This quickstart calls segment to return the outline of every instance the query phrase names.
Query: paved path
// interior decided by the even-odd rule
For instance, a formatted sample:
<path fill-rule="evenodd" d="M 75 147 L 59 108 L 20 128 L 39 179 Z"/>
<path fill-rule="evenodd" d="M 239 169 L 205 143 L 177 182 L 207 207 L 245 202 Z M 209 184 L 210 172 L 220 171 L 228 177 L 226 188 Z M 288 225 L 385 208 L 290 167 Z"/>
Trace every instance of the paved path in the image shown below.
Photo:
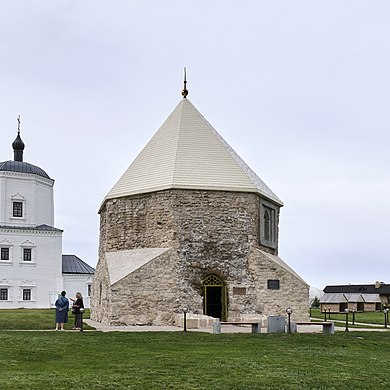
<path fill-rule="evenodd" d="M 184 328 L 175 326 L 110 326 L 102 324 L 98 322 L 93 321 L 89 319 L 85 319 L 84 322 L 93 327 L 98 331 L 107 332 L 117 331 L 124 332 L 166 332 L 170 331 L 175 332 L 182 332 Z M 222 333 L 251 333 L 251 326 L 225 326 Z M 195 332 L 199 332 L 212 333 L 212 329 L 210 326 L 209 328 L 189 329 L 187 331 Z M 266 330 L 261 329 L 265 332 Z"/>
<path fill-rule="evenodd" d="M 93 327 L 98 331 L 107 332 L 119 331 L 120 332 L 166 332 L 171 331 L 182 332 L 184 328 L 173 326 L 109 326 L 93 321 L 89 319 L 85 319 L 84 322 Z M 222 333 L 251 333 L 251 326 L 232 326 L 224 325 L 222 329 Z M 299 333 L 322 333 L 322 325 L 317 326 L 313 325 L 306 326 L 301 324 L 298 328 Z M 367 323 L 367 328 L 349 328 L 350 331 L 389 331 L 390 329 L 371 328 Z M 191 332 L 197 332 L 212 333 L 212 328 L 187 329 Z M 335 331 L 345 331 L 345 327 L 340 327 L 336 326 Z M 267 333 L 267 328 L 262 328 L 260 333 Z"/>

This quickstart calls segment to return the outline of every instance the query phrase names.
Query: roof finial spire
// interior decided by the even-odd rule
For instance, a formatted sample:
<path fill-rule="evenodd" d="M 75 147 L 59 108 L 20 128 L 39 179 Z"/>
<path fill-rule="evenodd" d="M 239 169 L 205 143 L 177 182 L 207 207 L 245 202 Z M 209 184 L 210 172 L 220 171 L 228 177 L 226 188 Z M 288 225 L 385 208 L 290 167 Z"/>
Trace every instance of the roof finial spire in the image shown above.
<path fill-rule="evenodd" d="M 187 81 L 186 78 L 186 67 L 184 67 L 184 85 L 183 89 L 181 93 L 184 99 L 185 98 L 186 98 L 188 94 L 188 90 L 186 88 Z"/>
<path fill-rule="evenodd" d="M 20 117 L 20 113 L 18 117 L 17 116 L 18 128 L 18 136 L 20 133 L 20 126 L 21 122 Z"/>
<path fill-rule="evenodd" d="M 12 144 L 12 146 L 14 150 L 14 161 L 24 162 L 23 161 L 23 151 L 25 147 L 25 146 L 20 136 L 20 123 L 21 125 L 20 114 L 17 118 L 18 126 L 18 131 L 17 136 L 15 140 Z"/>

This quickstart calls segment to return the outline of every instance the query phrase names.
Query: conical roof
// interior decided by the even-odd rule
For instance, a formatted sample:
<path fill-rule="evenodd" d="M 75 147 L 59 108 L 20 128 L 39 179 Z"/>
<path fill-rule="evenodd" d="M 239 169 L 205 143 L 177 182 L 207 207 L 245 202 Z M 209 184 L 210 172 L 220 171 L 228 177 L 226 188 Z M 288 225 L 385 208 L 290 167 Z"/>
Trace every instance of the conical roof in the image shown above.
<path fill-rule="evenodd" d="M 102 203 L 109 199 L 169 189 L 213 190 L 258 193 L 282 207 L 282 202 L 260 178 L 256 175 L 200 113 L 188 99 L 183 98 L 174 110 L 107 195 Z"/>

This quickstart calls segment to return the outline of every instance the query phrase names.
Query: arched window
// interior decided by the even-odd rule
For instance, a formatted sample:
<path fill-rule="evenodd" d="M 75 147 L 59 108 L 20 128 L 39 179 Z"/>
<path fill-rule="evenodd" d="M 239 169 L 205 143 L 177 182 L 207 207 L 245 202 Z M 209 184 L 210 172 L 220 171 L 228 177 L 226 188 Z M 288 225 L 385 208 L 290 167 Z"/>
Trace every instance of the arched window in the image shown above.
<path fill-rule="evenodd" d="M 273 204 L 264 200 L 261 200 L 260 205 L 260 244 L 272 248 L 277 248 L 278 226 L 278 208 Z"/>
<path fill-rule="evenodd" d="M 264 237 L 266 241 L 270 241 L 271 235 L 271 229 L 270 216 L 268 210 L 265 210 L 264 215 Z"/>

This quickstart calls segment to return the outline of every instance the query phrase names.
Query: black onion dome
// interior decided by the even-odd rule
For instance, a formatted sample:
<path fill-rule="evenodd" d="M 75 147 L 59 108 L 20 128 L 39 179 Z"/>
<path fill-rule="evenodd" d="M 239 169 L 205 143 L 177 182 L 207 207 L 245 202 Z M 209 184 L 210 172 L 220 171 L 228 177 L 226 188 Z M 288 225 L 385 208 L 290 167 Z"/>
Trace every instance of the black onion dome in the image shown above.
<path fill-rule="evenodd" d="M 44 170 L 36 166 L 26 162 L 16 161 L 3 161 L 5 162 L 0 162 L 0 171 L 4 171 L 15 172 L 33 174 L 52 180 Z"/>
<path fill-rule="evenodd" d="M 18 150 L 23 151 L 25 147 L 25 145 L 20 136 L 20 133 L 18 133 L 16 138 L 12 144 L 12 146 L 14 150 Z"/>

